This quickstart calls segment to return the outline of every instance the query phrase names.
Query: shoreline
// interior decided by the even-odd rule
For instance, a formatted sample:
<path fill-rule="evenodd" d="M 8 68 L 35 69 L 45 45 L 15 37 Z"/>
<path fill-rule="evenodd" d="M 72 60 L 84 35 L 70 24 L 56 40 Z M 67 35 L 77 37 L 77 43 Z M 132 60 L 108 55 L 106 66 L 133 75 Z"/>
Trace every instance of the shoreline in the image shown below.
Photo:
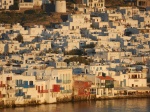
<path fill-rule="evenodd" d="M 5 105 L 0 105 L 0 109 L 11 108 L 25 107 L 34 106 L 45 105 L 56 104 L 67 103 L 71 102 L 72 103 L 76 103 L 82 101 L 97 101 L 108 100 L 112 100 L 127 99 L 132 99 L 139 98 L 137 99 L 142 98 L 150 98 L 150 95 L 129 95 L 127 96 L 105 96 L 97 98 L 96 97 L 91 99 L 80 99 L 72 100 L 74 99 L 69 100 L 65 101 L 67 100 L 61 101 L 60 101 L 53 103 L 36 103 L 36 102 L 28 104 L 19 104 Z"/>

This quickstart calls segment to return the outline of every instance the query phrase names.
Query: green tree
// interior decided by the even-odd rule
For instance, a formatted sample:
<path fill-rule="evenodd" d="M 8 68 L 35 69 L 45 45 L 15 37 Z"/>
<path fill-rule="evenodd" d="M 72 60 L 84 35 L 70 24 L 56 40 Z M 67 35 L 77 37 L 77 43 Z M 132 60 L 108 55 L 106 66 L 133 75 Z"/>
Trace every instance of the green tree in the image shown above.
<path fill-rule="evenodd" d="M 25 9 L 24 14 L 36 14 L 36 11 L 31 9 L 32 10 L 26 10 Z"/>
<path fill-rule="evenodd" d="M 84 53 L 82 50 L 78 49 L 74 49 L 68 52 L 65 52 L 65 55 L 83 55 Z"/>
<path fill-rule="evenodd" d="M 91 59 L 87 59 L 87 57 L 77 56 L 79 57 L 72 57 L 68 59 L 66 59 L 63 61 L 68 63 L 67 64 L 71 62 L 76 62 L 83 63 L 87 65 L 88 65 L 92 62 L 94 61 Z"/>
<path fill-rule="evenodd" d="M 88 44 L 82 47 L 85 48 L 94 48 L 95 46 L 95 44 L 93 43 L 89 43 L 91 44 Z"/>

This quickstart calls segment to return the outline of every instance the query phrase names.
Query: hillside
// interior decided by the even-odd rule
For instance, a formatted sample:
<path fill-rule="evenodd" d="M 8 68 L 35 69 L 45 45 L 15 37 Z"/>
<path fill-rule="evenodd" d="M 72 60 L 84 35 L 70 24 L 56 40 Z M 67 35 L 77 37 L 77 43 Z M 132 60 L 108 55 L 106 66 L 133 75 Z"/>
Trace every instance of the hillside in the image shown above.
<path fill-rule="evenodd" d="M 26 10 L 28 11 L 24 11 L 23 13 L 12 11 L 11 12 L 7 11 L 6 12 L 4 11 L 0 12 L 0 23 L 10 24 L 21 23 L 21 25 L 26 26 L 31 26 L 37 24 L 47 26 L 51 25 L 51 23 L 57 23 L 62 22 L 64 17 L 62 15 L 64 14 L 52 13 L 49 15 L 44 12 L 41 10 Z"/>
<path fill-rule="evenodd" d="M 12 11 L 1 11 L 0 14 L 1 15 L 0 18 L 0 23 L 6 23 L 10 24 L 21 23 L 21 25 L 26 26 L 30 26 L 36 24 L 41 24 L 45 26 L 49 26 L 52 23 L 57 23 L 61 22 L 65 19 L 66 21 L 66 14 L 54 13 L 45 13 L 43 10 L 39 9 L 34 10 L 36 9 L 34 9 L 21 12 L 17 11 L 13 11 L 19 8 L 17 6 L 18 0 L 15 0 L 15 5 L 11 7 Z M 105 0 L 106 2 L 106 6 L 108 7 L 112 7 L 121 6 L 125 5 L 123 0 Z M 71 7 L 70 6 L 71 3 L 74 3 L 74 0 L 68 0 L 67 4 L 67 8 L 71 11 L 72 11 Z M 68 12 L 68 13 L 72 13 L 73 12 Z"/>
<path fill-rule="evenodd" d="M 110 7 L 111 6 L 122 6 L 126 5 L 124 2 L 124 0 L 105 0 L 105 5 Z"/>

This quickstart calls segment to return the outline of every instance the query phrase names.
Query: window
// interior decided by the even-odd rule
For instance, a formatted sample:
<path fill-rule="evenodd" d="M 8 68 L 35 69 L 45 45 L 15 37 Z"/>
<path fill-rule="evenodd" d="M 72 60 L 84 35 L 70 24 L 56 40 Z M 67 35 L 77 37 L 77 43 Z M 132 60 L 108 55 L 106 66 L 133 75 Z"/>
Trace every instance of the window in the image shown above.
<path fill-rule="evenodd" d="M 33 85 L 33 81 L 29 81 L 29 85 Z"/>
<path fill-rule="evenodd" d="M 105 86 L 105 83 L 101 83 L 101 86 Z"/>
<path fill-rule="evenodd" d="M 102 70 L 102 67 L 100 67 L 100 70 Z"/>

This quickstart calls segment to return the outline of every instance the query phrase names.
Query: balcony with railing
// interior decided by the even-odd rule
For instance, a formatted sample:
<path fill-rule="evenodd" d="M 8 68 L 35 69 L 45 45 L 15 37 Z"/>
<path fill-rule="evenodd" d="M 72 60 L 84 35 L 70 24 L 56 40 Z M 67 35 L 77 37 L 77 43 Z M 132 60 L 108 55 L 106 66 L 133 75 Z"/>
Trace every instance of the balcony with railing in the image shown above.
<path fill-rule="evenodd" d="M 34 88 L 36 86 L 34 85 L 27 85 L 23 84 L 20 84 L 16 85 L 16 87 L 20 87 L 27 88 Z"/>
<path fill-rule="evenodd" d="M 28 85 L 29 88 L 34 88 L 36 86 L 34 85 Z"/>
<path fill-rule="evenodd" d="M 33 3 L 27 2 L 23 2 L 25 3 L 19 3 L 19 8 L 33 8 Z"/>
<path fill-rule="evenodd" d="M 48 90 L 38 90 L 38 93 L 48 93 Z"/>
<path fill-rule="evenodd" d="M 64 90 L 62 91 L 60 92 L 62 93 L 72 93 L 72 90 Z"/>
<path fill-rule="evenodd" d="M 23 85 L 23 88 L 34 88 L 36 86 L 34 85 Z"/>
<path fill-rule="evenodd" d="M 31 99 L 31 95 L 26 95 L 25 94 L 24 99 Z"/>
<path fill-rule="evenodd" d="M 62 83 L 62 80 L 57 79 L 56 82 L 58 83 Z"/>
<path fill-rule="evenodd" d="M 50 92 L 60 92 L 60 90 L 52 89 L 50 89 Z"/>
<path fill-rule="evenodd" d="M 63 80 L 63 83 L 66 84 L 71 83 L 71 80 Z"/>
<path fill-rule="evenodd" d="M 21 84 L 17 84 L 16 87 L 23 87 L 25 85 Z"/>
<path fill-rule="evenodd" d="M 15 96 L 24 96 L 26 94 L 22 92 L 19 93 L 16 93 Z"/>
<path fill-rule="evenodd" d="M 90 94 L 96 94 L 96 91 L 91 91 Z"/>
<path fill-rule="evenodd" d="M 114 88 L 114 84 L 109 84 L 104 87 L 106 88 Z"/>

